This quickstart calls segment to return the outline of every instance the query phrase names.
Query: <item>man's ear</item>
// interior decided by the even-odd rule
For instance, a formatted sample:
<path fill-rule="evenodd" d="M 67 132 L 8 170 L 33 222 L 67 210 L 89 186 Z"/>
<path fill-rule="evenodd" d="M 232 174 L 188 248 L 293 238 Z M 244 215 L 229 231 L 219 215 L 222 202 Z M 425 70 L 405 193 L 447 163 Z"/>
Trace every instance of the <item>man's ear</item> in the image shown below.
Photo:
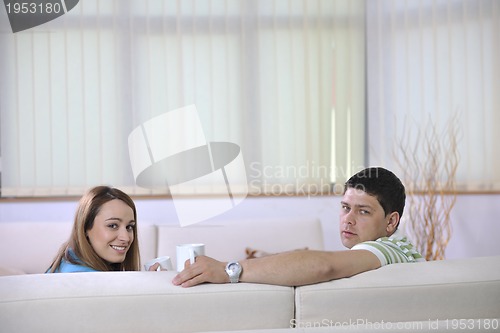
<path fill-rule="evenodd" d="M 395 211 L 391 213 L 390 212 L 389 217 L 387 223 L 386 232 L 387 230 L 388 235 L 392 235 L 396 230 L 400 220 L 400 217 L 398 212 Z"/>

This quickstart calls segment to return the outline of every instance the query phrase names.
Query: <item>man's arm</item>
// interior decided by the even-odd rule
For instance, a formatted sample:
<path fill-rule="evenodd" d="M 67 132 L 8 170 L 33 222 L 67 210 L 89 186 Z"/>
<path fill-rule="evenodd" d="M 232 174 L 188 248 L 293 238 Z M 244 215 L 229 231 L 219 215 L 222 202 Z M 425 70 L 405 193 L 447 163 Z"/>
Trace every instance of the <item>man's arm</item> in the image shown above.
<path fill-rule="evenodd" d="M 347 277 L 378 268 L 382 265 L 376 255 L 366 250 L 350 250 L 333 252 L 305 250 L 297 250 L 259 258 L 240 261 L 243 269 L 240 278 L 240 282 L 260 283 L 289 286 L 296 286 L 305 285 Z M 196 258 L 196 262 L 191 265 L 187 262 L 184 270 L 176 276 L 172 282 L 176 285 L 180 285 L 184 287 L 190 287 L 204 282 L 219 283 L 229 283 L 229 278 L 225 270 L 226 263 L 218 261 L 209 257 L 201 256 Z"/>

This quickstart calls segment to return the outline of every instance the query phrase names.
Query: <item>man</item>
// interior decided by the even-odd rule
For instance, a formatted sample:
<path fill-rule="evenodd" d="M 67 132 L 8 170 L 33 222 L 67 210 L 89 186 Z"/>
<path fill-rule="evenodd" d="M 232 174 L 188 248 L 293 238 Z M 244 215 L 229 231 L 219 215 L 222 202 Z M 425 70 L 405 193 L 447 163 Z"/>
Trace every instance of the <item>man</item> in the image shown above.
<path fill-rule="evenodd" d="M 351 276 L 392 263 L 425 261 L 405 237 L 396 232 L 402 215 L 405 203 L 405 188 L 399 179 L 391 172 L 382 168 L 368 168 L 352 176 L 345 184 L 340 215 L 340 234 L 343 245 L 351 250 L 341 251 L 323 251 L 301 250 L 281 253 L 260 258 L 244 260 L 240 262 L 224 263 L 205 256 L 197 257 L 195 263 L 191 265 L 187 260 L 184 270 L 173 279 L 173 284 L 188 287 L 207 282 L 215 283 L 242 282 L 261 283 L 290 286 L 307 285 Z"/>

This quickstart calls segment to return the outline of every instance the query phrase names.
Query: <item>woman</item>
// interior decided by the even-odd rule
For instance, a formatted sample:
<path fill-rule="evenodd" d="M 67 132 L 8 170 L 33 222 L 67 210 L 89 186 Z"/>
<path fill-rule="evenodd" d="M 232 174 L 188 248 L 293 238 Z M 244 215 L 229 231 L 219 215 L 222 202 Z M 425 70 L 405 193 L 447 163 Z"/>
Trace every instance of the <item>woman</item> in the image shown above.
<path fill-rule="evenodd" d="M 80 200 L 75 216 L 73 228 L 70 238 L 61 248 L 47 272 L 52 273 L 110 271 L 140 271 L 140 259 L 137 235 L 137 218 L 135 204 L 129 196 L 118 189 L 105 186 L 98 186 L 89 190 Z"/>

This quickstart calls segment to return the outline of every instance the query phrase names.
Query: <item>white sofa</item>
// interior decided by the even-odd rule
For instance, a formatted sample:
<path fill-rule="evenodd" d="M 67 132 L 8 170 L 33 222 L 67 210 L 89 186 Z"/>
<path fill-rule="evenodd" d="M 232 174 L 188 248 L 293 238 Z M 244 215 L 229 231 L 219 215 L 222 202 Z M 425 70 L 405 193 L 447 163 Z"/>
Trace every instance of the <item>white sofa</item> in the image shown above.
<path fill-rule="evenodd" d="M 349 278 L 296 288 L 248 283 L 218 285 L 208 284 L 186 289 L 170 284 L 175 272 L 130 272 L 51 274 L 41 274 L 47 267 L 61 242 L 68 238 L 70 225 L 54 223 L 12 223 L 0 223 L 0 266 L 5 274 L 20 274 L 0 276 L 0 332 L 33 332 L 37 331 L 58 332 L 183 332 L 236 331 L 260 333 L 346 331 L 350 332 L 391 331 L 433 332 L 470 329 L 474 331 L 500 331 L 500 256 L 410 264 L 391 265 Z M 245 256 L 245 248 L 250 247 L 272 253 L 299 248 L 321 249 L 323 242 L 320 223 L 314 219 L 294 219 L 296 220 L 232 221 L 219 225 L 199 225 L 183 228 L 168 226 L 141 225 L 139 230 L 143 259 L 164 255 L 174 256 L 175 244 L 187 242 L 205 242 L 207 254 L 223 260 L 240 259 Z"/>

